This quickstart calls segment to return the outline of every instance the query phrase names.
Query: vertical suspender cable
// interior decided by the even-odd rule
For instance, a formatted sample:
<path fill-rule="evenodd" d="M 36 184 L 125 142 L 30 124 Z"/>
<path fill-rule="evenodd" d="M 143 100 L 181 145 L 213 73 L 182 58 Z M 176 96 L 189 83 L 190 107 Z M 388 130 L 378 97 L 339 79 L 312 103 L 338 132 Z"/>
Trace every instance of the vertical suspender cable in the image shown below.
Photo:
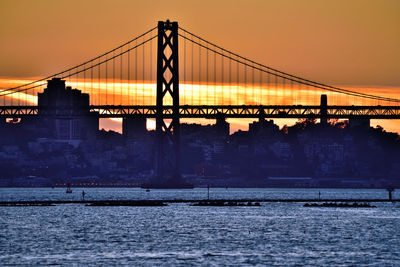
<path fill-rule="evenodd" d="M 127 68 L 127 72 L 128 88 L 127 86 L 128 94 L 128 98 L 127 105 L 131 105 L 130 98 L 130 82 L 131 84 L 130 77 L 130 48 L 128 44 L 128 55 Z"/>
<path fill-rule="evenodd" d="M 298 102 L 295 104 L 301 104 L 302 102 L 302 94 L 303 96 L 302 90 L 303 84 L 301 83 L 299 83 L 299 91 L 298 93 L 296 102 Z"/>
<path fill-rule="evenodd" d="M 74 78 L 75 86 L 73 87 L 77 88 L 78 87 L 77 83 L 77 79 L 78 73 L 77 75 L 78 71 L 78 68 L 74 68 L 73 73 L 75 73 L 74 76 L 75 80 Z"/>
<path fill-rule="evenodd" d="M 199 70 L 198 85 L 199 85 L 198 88 L 199 92 L 198 105 L 202 104 L 201 103 L 201 46 L 199 46 Z M 200 40 L 199 41 L 200 43 Z"/>
<path fill-rule="evenodd" d="M 259 83 L 259 104 L 262 105 L 263 103 L 263 79 L 262 74 L 263 74 L 260 70 L 259 73 L 259 80 L 260 78 Z"/>
<path fill-rule="evenodd" d="M 220 83 L 221 99 L 221 103 L 222 105 L 226 104 L 224 102 L 224 93 L 223 89 L 224 83 L 224 56 L 221 56 L 221 79 Z M 221 50 L 221 54 L 223 55 L 223 50 Z"/>
<path fill-rule="evenodd" d="M 84 79 L 83 83 L 84 85 L 84 91 L 86 94 L 86 65 L 85 63 L 83 67 L 84 71 L 83 70 Z"/>
<path fill-rule="evenodd" d="M 91 90 L 90 97 L 93 98 L 94 105 L 96 103 L 95 100 L 93 93 L 93 61 L 91 64 Z"/>
<path fill-rule="evenodd" d="M 286 102 L 286 93 L 287 95 L 286 88 L 286 80 L 284 77 L 282 80 L 283 85 L 281 86 L 283 87 L 282 94 L 283 92 L 282 97 L 282 104 L 284 104 L 285 106 Z"/>
<path fill-rule="evenodd" d="M 20 95 L 22 94 L 18 93 L 16 94 L 17 96 L 17 103 L 19 107 L 20 105 Z"/>
<path fill-rule="evenodd" d="M 290 91 L 291 105 L 296 105 L 296 101 L 294 97 L 295 95 L 293 91 L 293 82 L 294 81 L 290 80 Z"/>
<path fill-rule="evenodd" d="M 122 46 L 121 48 L 121 55 L 119 56 L 120 58 L 120 82 L 119 80 L 120 88 L 120 105 L 123 105 L 123 93 L 124 95 L 123 88 L 123 61 Z"/>
<path fill-rule="evenodd" d="M 183 66 L 184 64 L 183 79 L 183 92 L 184 100 L 184 104 L 188 104 L 186 102 L 186 89 L 185 91 L 186 83 L 186 38 L 184 38 L 184 62 Z M 184 31 L 184 36 L 186 36 L 186 34 Z"/>
<path fill-rule="evenodd" d="M 236 83 L 236 94 L 237 102 L 234 104 L 239 105 L 239 89 L 240 91 L 239 84 L 239 80 L 240 82 L 239 75 L 239 64 L 238 62 L 240 61 L 236 61 L 236 78 L 237 76 Z M 239 60 L 238 56 L 237 59 L 238 60 Z"/>
<path fill-rule="evenodd" d="M 231 59 L 227 60 L 229 61 L 229 82 L 228 84 L 229 88 L 228 86 L 229 94 L 229 105 L 231 105 L 231 100 L 232 94 L 231 96 L 232 86 L 231 71 L 232 71 L 231 66 L 232 59 L 231 61 Z M 229 52 L 229 54 L 230 59 L 232 55 Z"/>
<path fill-rule="evenodd" d="M 247 102 L 247 64 L 244 64 L 244 98 L 245 104 L 249 104 Z M 246 61 L 243 62 L 246 63 Z"/>
<path fill-rule="evenodd" d="M 113 58 L 113 101 L 112 105 L 116 105 L 115 100 L 115 58 Z M 113 51 L 113 57 L 115 56 Z"/>
<path fill-rule="evenodd" d="M 106 105 L 108 105 L 108 59 L 107 61 L 108 57 L 106 54 L 106 72 L 105 79 L 106 93 L 105 91 L 106 99 Z"/>
<path fill-rule="evenodd" d="M 255 99 L 255 95 L 254 80 L 254 67 L 253 67 L 252 68 L 252 101 L 250 102 L 254 103 Z M 252 63 L 252 67 L 253 65 Z"/>
<path fill-rule="evenodd" d="M 275 87 L 274 94 L 274 100 L 276 100 L 271 102 L 273 103 L 277 103 L 278 95 L 278 76 L 274 75 L 275 77 L 275 85 L 274 89 Z"/>
<path fill-rule="evenodd" d="M 297 105 L 297 96 L 296 92 L 293 91 L 293 81 L 290 81 L 290 89 L 292 101 L 292 105 Z"/>
<path fill-rule="evenodd" d="M 101 76 L 100 78 L 101 73 L 100 64 L 100 59 L 99 57 L 98 72 L 98 89 L 97 87 L 98 91 L 98 102 L 100 106 L 101 104 L 101 95 L 100 84 L 101 86 L 100 80 Z"/>
<path fill-rule="evenodd" d="M 145 95 L 144 91 L 145 91 L 144 85 L 145 81 L 145 44 L 143 44 L 142 47 L 143 47 L 142 50 L 142 64 L 143 62 L 142 67 L 142 105 L 144 105 Z M 143 35 L 143 42 L 145 41 L 145 37 Z"/>
<path fill-rule="evenodd" d="M 271 79 L 270 75 L 271 76 L 268 72 L 267 77 L 267 100 L 266 104 L 269 105 L 270 101 L 269 102 L 270 98 L 270 94 L 271 90 L 270 85 L 270 77 Z"/>
<path fill-rule="evenodd" d="M 191 81 L 192 86 L 191 91 L 191 104 L 194 105 L 194 84 L 193 86 L 194 80 L 194 47 L 193 49 L 194 45 L 195 44 L 191 43 L 191 75 L 192 83 Z M 193 36 L 191 36 L 192 41 L 193 43 Z"/>
<path fill-rule="evenodd" d="M 214 53 L 214 105 L 215 105 L 219 104 L 217 102 L 216 84 L 217 80 L 216 81 L 217 76 L 216 78 L 217 74 L 216 65 L 216 53 Z"/>
<path fill-rule="evenodd" d="M 206 103 L 209 104 L 209 50 L 207 48 L 208 48 L 208 44 L 206 42 L 205 46 L 206 45 L 206 88 L 207 90 Z"/>
<path fill-rule="evenodd" d="M 152 81 L 152 42 L 151 40 L 149 46 L 150 46 L 149 50 L 150 48 L 150 54 L 149 71 L 149 85 L 151 89 Z M 149 91 L 149 97 L 151 100 L 151 95 L 152 91 Z M 152 37 L 152 33 L 150 33 L 150 38 Z"/>
<path fill-rule="evenodd" d="M 138 49 L 136 48 L 135 51 L 135 78 L 134 76 L 135 82 L 135 105 L 138 105 L 138 77 L 137 68 L 138 58 L 137 53 L 138 55 Z M 138 47 L 137 46 L 137 39 L 135 42 L 135 47 Z"/>

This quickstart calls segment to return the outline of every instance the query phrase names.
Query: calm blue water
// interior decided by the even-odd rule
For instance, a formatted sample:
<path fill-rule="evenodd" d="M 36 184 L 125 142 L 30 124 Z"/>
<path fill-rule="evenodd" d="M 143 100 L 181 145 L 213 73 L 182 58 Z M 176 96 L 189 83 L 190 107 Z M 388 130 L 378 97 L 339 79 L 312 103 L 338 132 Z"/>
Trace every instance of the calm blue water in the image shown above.
<path fill-rule="evenodd" d="M 0 265 L 74 265 L 187 266 L 219 266 L 223 265 L 238 266 L 294 266 L 298 265 L 329 266 L 400 266 L 400 203 L 375 203 L 377 209 L 327 208 L 304 208 L 301 203 L 263 203 L 263 207 L 193 207 L 186 204 L 171 204 L 166 207 L 87 207 L 77 204 L 48 207 L 0 207 Z M 318 190 L 323 198 L 387 198 L 385 190 L 286 189 L 210 189 L 210 195 L 214 198 L 285 198 L 318 197 Z M 201 199 L 207 196 L 207 189 L 181 190 L 153 190 L 149 193 L 137 188 L 88 188 L 86 198 L 91 199 L 152 199 L 185 198 Z M 50 189 L 44 188 L 20 189 L 0 189 L 0 200 L 13 200 L 80 199 L 82 189 L 73 188 L 73 195 L 65 195 L 65 189 Z"/>

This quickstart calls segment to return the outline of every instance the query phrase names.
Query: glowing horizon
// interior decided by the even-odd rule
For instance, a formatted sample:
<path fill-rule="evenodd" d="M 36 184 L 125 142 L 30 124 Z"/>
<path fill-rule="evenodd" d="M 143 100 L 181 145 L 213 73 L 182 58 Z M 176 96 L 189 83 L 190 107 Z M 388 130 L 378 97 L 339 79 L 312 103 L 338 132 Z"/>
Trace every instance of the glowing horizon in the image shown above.
<path fill-rule="evenodd" d="M 272 101 L 276 101 L 283 105 L 292 105 L 296 96 L 291 92 L 282 87 L 277 87 L 271 84 L 258 85 L 253 86 L 240 84 L 202 83 L 188 83 L 180 82 L 180 99 L 181 105 L 200 105 L 231 104 L 235 105 L 248 104 L 257 105 Z M 91 100 L 91 105 L 103 105 L 107 104 L 112 105 L 108 99 L 110 91 L 113 93 L 112 100 L 121 105 L 155 105 L 156 95 L 156 85 L 154 82 L 144 81 L 130 82 L 117 80 L 111 85 L 107 83 L 105 79 L 101 79 L 96 82 L 84 82 L 78 79 L 67 79 L 66 85 L 80 90 L 95 96 Z M 297 99 L 303 105 L 318 105 L 320 100 L 320 94 L 324 94 L 328 95 L 328 105 L 334 105 L 335 100 L 346 102 L 344 105 L 393 105 L 393 103 L 364 99 L 360 99 L 354 102 L 355 97 L 348 97 L 347 101 L 343 101 L 343 97 L 337 93 L 327 91 L 301 88 L 295 91 L 299 95 Z M 43 85 L 29 93 L 21 92 L 15 93 L 8 96 L 8 101 L 17 104 L 25 103 L 29 105 L 37 105 L 37 92 L 41 92 L 46 86 L 46 81 Z M 399 87 L 386 86 L 378 87 L 374 86 L 364 87 L 363 93 L 365 93 L 394 98 L 398 97 Z M 26 84 L 37 80 L 37 78 L 27 78 L 23 79 L 15 78 L 0 78 L 0 88 L 8 88 Z M 400 132 L 400 122 L 393 120 L 371 120 L 371 126 L 380 125 L 389 131 Z M 249 119 L 227 119 L 231 124 L 232 132 L 239 130 L 246 130 L 248 127 L 248 123 L 255 120 Z M 114 123 L 101 122 L 99 127 L 121 131 L 120 126 L 116 126 L 115 123 L 121 124 L 122 120 L 118 118 L 108 119 Z M 280 127 L 286 124 L 290 125 L 295 123 L 298 120 L 283 119 L 275 120 Z M 211 123 L 210 120 L 201 119 L 199 120 L 181 120 L 187 122 L 206 124 Z M 148 129 L 154 129 L 155 125 L 154 121 L 148 120 L 147 125 Z M 344 89 L 355 90 L 356 86 L 342 87 Z M 170 104 L 173 102 L 167 100 L 165 104 Z M 287 85 L 286 89 L 290 89 Z M 0 93 L 4 90 L 0 89 Z M 245 93 L 249 93 L 246 97 Z"/>
<path fill-rule="evenodd" d="M 180 82 L 180 101 L 182 105 L 188 104 L 193 105 L 240 105 L 244 104 L 251 105 L 258 105 L 273 102 L 269 105 L 315 105 L 319 103 L 321 93 L 328 95 L 328 104 L 334 105 L 341 101 L 341 105 L 393 105 L 393 103 L 386 101 L 380 101 L 353 96 L 349 96 L 321 89 L 303 86 L 292 89 L 289 85 L 263 84 L 256 85 L 218 83 L 203 82 L 199 83 L 189 82 Z M 154 105 L 156 101 L 156 83 L 147 81 L 136 81 L 116 80 L 111 83 L 104 79 L 93 82 L 82 81 L 82 79 L 66 79 L 66 85 L 79 90 L 90 95 L 91 105 Z M 363 91 L 359 90 L 357 86 L 347 86 L 341 88 L 384 97 L 395 98 L 399 96 L 400 87 L 388 86 L 363 86 Z M 30 90 L 28 94 L 24 91 L 14 93 L 6 96 L 11 101 L 25 101 L 30 104 L 37 104 L 37 93 L 42 91 L 47 85 L 45 80 L 42 85 Z M 0 78 L 0 94 L 9 88 L 23 85 L 38 80 L 34 79 Z M 164 98 L 165 104 L 171 104 L 172 102 Z"/>

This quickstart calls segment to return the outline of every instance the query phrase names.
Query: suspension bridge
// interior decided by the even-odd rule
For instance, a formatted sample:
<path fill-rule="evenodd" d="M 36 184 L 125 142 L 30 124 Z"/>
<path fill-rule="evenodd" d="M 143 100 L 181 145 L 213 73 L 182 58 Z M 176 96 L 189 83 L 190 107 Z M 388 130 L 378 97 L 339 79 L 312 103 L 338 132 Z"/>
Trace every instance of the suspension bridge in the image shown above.
<path fill-rule="evenodd" d="M 361 90 L 351 90 L 325 84 L 282 71 L 237 54 L 205 39 L 179 26 L 177 22 L 160 21 L 157 26 L 119 46 L 85 62 L 41 79 L 0 90 L 0 115 L 1 119 L 33 117 L 43 115 L 74 117 L 72 112 L 66 113 L 62 111 L 69 108 L 60 106 L 52 110 L 43 110 L 38 102 L 38 95 L 44 91 L 47 85 L 47 81 L 56 78 L 65 80 L 67 86 L 78 89 L 89 95 L 89 112 L 99 118 L 155 118 L 157 142 L 156 177 L 164 177 L 164 162 L 171 161 L 174 172 L 173 177 L 180 177 L 179 159 L 180 133 L 179 127 L 181 118 L 319 118 L 323 122 L 331 118 L 342 119 L 400 119 L 400 100 L 387 95 L 378 95 L 366 93 Z M 172 153 L 174 157 L 166 157 L 166 153 Z"/>

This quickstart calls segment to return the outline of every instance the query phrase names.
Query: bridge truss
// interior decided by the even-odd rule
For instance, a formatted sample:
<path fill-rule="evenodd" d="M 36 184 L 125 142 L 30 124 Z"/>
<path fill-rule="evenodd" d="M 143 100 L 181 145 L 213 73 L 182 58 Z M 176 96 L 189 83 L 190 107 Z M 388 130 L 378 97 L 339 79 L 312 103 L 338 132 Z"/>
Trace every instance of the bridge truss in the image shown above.
<path fill-rule="evenodd" d="M 179 107 L 179 118 L 198 118 L 215 119 L 218 115 L 227 118 L 284 118 L 289 119 L 306 118 L 321 118 L 321 106 L 304 106 L 298 105 L 294 106 L 264 105 L 260 106 L 256 105 L 230 105 L 218 106 L 196 105 L 184 105 Z M 400 107 L 394 106 L 328 106 L 326 117 L 330 119 L 400 119 Z M 99 113 L 96 115 L 100 118 L 118 118 L 127 117 L 150 118 L 156 118 L 157 114 L 157 106 L 102 106 L 90 106 L 90 111 Z M 20 118 L 36 116 L 39 110 L 37 106 L 0 106 L 0 116 L 8 118 Z M 164 106 L 162 110 L 164 118 L 173 119 L 173 106 Z M 57 114 L 51 113 L 50 115 L 62 116 L 64 114 Z M 65 116 L 74 116 L 69 113 Z"/>

